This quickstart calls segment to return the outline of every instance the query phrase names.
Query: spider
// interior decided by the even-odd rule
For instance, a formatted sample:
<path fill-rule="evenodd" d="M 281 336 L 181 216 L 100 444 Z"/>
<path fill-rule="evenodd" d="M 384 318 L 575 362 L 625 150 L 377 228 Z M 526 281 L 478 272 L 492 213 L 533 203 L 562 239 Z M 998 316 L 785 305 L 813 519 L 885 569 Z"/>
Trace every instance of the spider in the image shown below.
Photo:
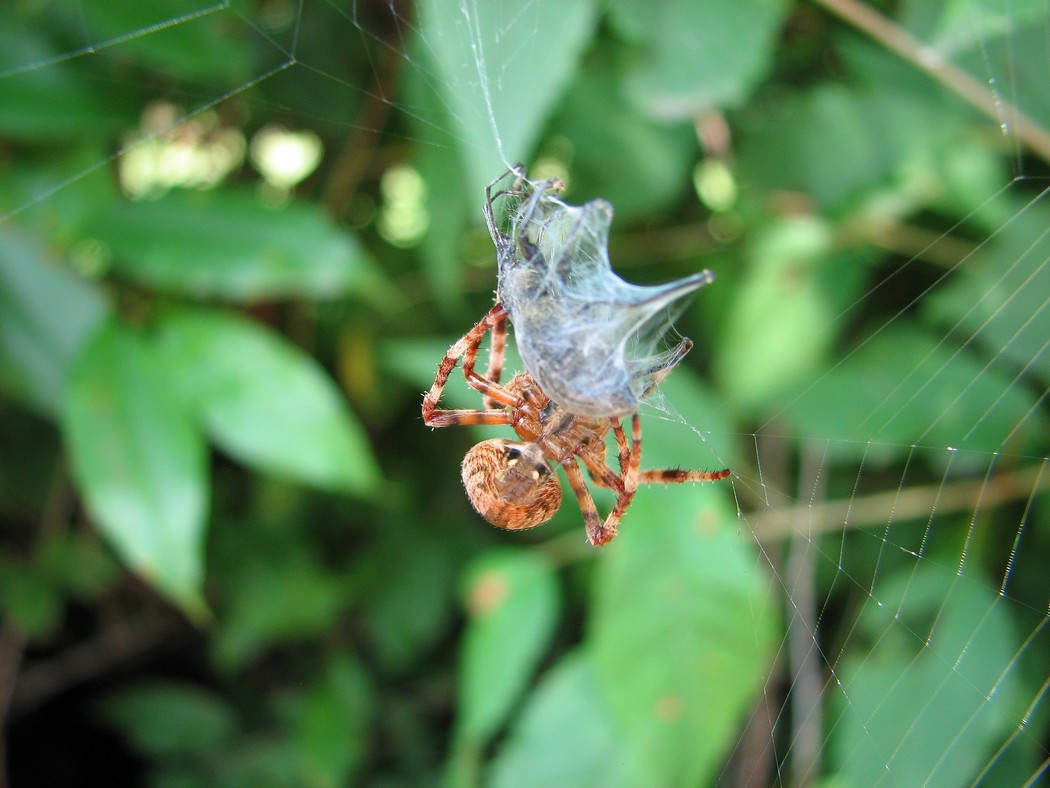
<path fill-rule="evenodd" d="M 501 304 L 496 304 L 477 325 L 449 349 L 439 366 L 433 386 L 424 397 L 422 408 L 424 422 L 431 427 L 462 425 L 511 425 L 521 440 L 491 439 L 477 444 L 468 451 L 462 463 L 462 478 L 470 503 L 491 525 L 512 530 L 532 528 L 550 520 L 561 505 L 561 485 L 551 465 L 561 465 L 579 502 L 589 542 L 597 546 L 609 542 L 617 533 L 618 525 L 641 483 L 676 483 L 714 481 L 726 478 L 731 471 L 640 470 L 642 442 L 639 414 L 632 413 L 630 441 L 619 418 L 590 418 L 569 413 L 551 400 L 527 372 L 519 372 L 506 386 L 500 385 L 506 336 L 507 312 Z M 483 395 L 484 409 L 449 410 L 437 408 L 444 387 L 460 359 L 467 383 Z M 578 462 L 584 464 L 595 484 L 615 491 L 617 503 L 602 522 Z M 476 356 L 485 334 L 492 331 L 489 369 L 484 376 L 475 371 Z M 618 473 L 606 463 L 605 436 L 612 430 L 618 451 Z M 685 339 L 673 363 L 661 370 L 657 384 L 692 345 Z"/>
<path fill-rule="evenodd" d="M 628 440 L 621 415 L 585 415 L 565 409 L 551 398 L 528 371 L 518 373 L 505 386 L 501 384 L 508 318 L 512 317 L 498 292 L 496 305 L 444 355 L 433 384 L 421 403 L 424 422 L 431 428 L 458 425 L 511 425 L 520 440 L 490 439 L 471 447 L 462 462 L 462 479 L 469 499 L 478 513 L 495 526 L 512 530 L 528 529 L 549 521 L 561 505 L 561 486 L 553 467 L 562 466 L 580 506 L 589 542 L 594 545 L 606 544 L 616 535 L 619 522 L 630 505 L 640 483 L 674 483 L 714 481 L 726 478 L 731 471 L 641 470 L 641 425 L 637 411 L 631 412 L 631 436 Z M 486 191 L 485 217 L 503 263 L 513 265 L 516 244 L 525 265 L 539 271 L 547 267 L 541 250 L 529 237 L 529 218 L 538 200 L 533 198 L 513 240 L 499 231 L 494 216 L 492 190 L 499 178 Z M 482 395 L 484 409 L 449 410 L 437 408 L 445 385 L 460 360 L 467 384 Z M 691 340 L 685 339 L 651 366 L 637 368 L 631 378 L 642 380 L 641 397 L 651 392 L 692 347 Z M 595 484 L 612 490 L 618 496 L 615 505 L 602 521 L 579 465 L 585 466 Z M 483 375 L 475 371 L 476 357 L 485 335 L 492 332 L 488 371 Z M 618 453 L 618 472 L 606 463 L 606 438 L 611 429 Z M 511 169 L 520 185 L 525 172 Z"/>

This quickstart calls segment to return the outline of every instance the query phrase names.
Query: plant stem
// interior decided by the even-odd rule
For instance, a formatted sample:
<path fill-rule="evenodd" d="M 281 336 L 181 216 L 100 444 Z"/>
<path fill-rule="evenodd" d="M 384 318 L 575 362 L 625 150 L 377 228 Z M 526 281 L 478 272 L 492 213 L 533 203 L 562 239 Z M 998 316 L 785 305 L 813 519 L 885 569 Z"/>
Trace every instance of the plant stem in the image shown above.
<path fill-rule="evenodd" d="M 1012 131 L 1026 148 L 1046 161 L 1050 163 L 1050 133 L 1016 106 L 991 90 L 965 71 L 944 58 L 940 52 L 926 45 L 888 18 L 858 0 L 813 0 L 819 5 L 866 34 L 944 86 L 1006 130 Z"/>

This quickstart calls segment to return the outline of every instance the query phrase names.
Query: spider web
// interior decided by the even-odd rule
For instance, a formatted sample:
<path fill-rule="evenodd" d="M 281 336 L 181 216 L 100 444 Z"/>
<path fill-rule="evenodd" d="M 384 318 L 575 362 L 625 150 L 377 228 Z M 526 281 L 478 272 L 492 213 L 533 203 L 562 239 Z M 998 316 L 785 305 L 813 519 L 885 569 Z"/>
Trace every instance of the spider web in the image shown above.
<path fill-rule="evenodd" d="M 909 205 L 873 204 L 867 217 L 885 230 L 859 263 L 871 273 L 858 281 L 822 282 L 840 293 L 831 312 L 803 315 L 798 305 L 814 295 L 802 289 L 792 302 L 777 302 L 714 263 L 720 289 L 738 289 L 754 301 L 739 308 L 724 357 L 744 362 L 716 371 L 729 390 L 758 398 L 769 377 L 746 378 L 805 340 L 804 329 L 815 324 L 835 342 L 807 350 L 832 357 L 827 369 L 799 380 L 773 411 L 742 403 L 742 435 L 694 379 L 668 380 L 653 436 L 684 431 L 697 450 L 735 470 L 731 495 L 738 517 L 735 539 L 754 554 L 753 571 L 779 601 L 781 621 L 758 702 L 731 739 L 716 781 L 799 784 L 830 774 L 848 784 L 1034 784 L 1047 773 L 1048 585 L 1045 575 L 1050 337 L 1050 230 L 1045 143 L 1028 135 L 1050 123 L 1045 86 L 1050 78 L 1050 6 L 1034 2 L 945 3 L 938 14 L 912 10 L 910 24 L 937 90 L 949 90 L 943 62 L 969 76 L 951 89 L 969 95 L 985 118 L 972 126 L 1012 168 L 1003 176 L 990 159 L 977 161 L 987 172 L 947 170 L 961 185 L 974 178 L 990 186 L 978 200 L 972 187 L 926 199 L 918 182 L 906 195 L 923 204 L 933 230 L 908 234 Z M 74 109 L 85 127 L 113 112 L 143 113 L 106 104 L 105 87 L 113 73 L 96 68 L 101 52 L 164 68 L 172 36 L 200 36 L 204 47 L 196 82 L 181 85 L 162 118 L 85 158 L 56 156 L 47 182 L 21 180 L 16 163 L 0 208 L 0 230 L 51 221 L 81 190 L 192 123 L 230 110 L 281 101 L 363 145 L 390 121 L 393 135 L 418 150 L 415 165 L 435 184 L 460 169 L 478 207 L 484 186 L 509 165 L 533 157 L 545 123 L 600 18 L 592 4 L 496 3 L 468 0 L 421 3 L 414 13 L 396 4 L 302 0 L 256 4 L 170 0 L 116 13 L 112 2 L 43 3 L 62 25 L 64 49 L 15 36 L 0 54 L 0 93 L 34 91 L 59 103 L 70 81 L 91 83 L 98 93 Z M 789 193 L 805 192 L 807 179 L 776 161 L 775 135 L 794 120 L 785 116 L 750 138 L 770 151 L 749 156 L 781 174 Z M 829 229 L 798 218 L 783 222 L 771 243 L 827 248 Z M 220 39 L 209 39 L 216 17 L 224 34 L 249 40 L 263 58 L 248 62 L 224 62 Z M 746 328 L 779 320 L 784 347 L 755 347 Z M 450 263 L 431 272 L 435 289 L 452 303 L 462 284 Z M 367 58 L 375 81 L 365 86 L 345 79 L 341 58 Z M 282 78 L 291 71 L 315 77 L 311 95 L 282 95 Z M 881 118 L 856 118 L 858 135 L 892 133 L 893 103 Z M 665 457 L 655 436 L 649 465 L 682 463 L 680 437 Z M 328 51 L 318 30 L 327 25 L 344 33 L 346 52 Z M 834 157 L 812 149 L 799 168 L 836 166 Z M 813 115 L 842 107 L 831 90 L 814 99 Z M 431 223 L 456 223 L 431 204 Z M 671 99 L 651 110 L 679 118 Z M 18 4 L 7 15 L 40 13 L 32 4 Z M 905 71 L 909 41 L 894 39 Z M 893 87 L 898 72 L 886 71 L 882 88 Z M 876 372 L 895 369 L 891 386 Z M 938 134 L 936 117 L 922 133 Z M 907 329 L 920 317 L 923 333 Z"/>

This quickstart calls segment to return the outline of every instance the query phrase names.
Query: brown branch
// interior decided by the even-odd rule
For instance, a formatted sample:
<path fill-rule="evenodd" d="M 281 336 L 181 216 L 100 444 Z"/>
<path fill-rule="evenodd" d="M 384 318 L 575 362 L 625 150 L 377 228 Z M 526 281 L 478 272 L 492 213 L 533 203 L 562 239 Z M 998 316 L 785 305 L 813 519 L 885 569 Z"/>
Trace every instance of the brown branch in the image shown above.
<path fill-rule="evenodd" d="M 107 674 L 116 667 L 131 663 L 168 639 L 180 629 L 181 624 L 173 618 L 161 618 L 156 612 L 131 620 L 124 619 L 108 626 L 92 638 L 66 649 L 55 656 L 30 666 L 23 671 L 13 693 L 11 708 L 15 715 L 24 713 L 40 705 L 45 701 L 69 688 Z"/>
<path fill-rule="evenodd" d="M 949 270 L 969 257 L 977 247 L 972 243 L 941 232 L 903 223 L 893 219 L 862 216 L 845 224 L 840 233 L 841 241 L 846 244 L 868 243 L 887 251 L 915 260 L 920 260 Z"/>
<path fill-rule="evenodd" d="M 392 40 L 381 48 L 375 82 L 371 90 L 365 94 L 363 102 L 354 124 L 354 131 L 347 139 L 333 165 L 324 190 L 322 201 L 334 219 L 343 219 L 361 183 L 364 179 L 381 139 L 381 134 L 388 121 L 393 105 L 392 97 L 396 92 L 400 80 L 399 65 L 403 58 L 400 48 Z"/>
<path fill-rule="evenodd" d="M 998 474 L 986 482 L 982 479 L 947 484 L 907 487 L 832 501 L 814 506 L 797 505 L 746 515 L 754 538 L 761 542 L 782 540 L 803 529 L 806 534 L 813 536 L 842 529 L 884 525 L 889 522 L 921 519 L 928 516 L 935 506 L 938 513 L 949 513 L 970 510 L 979 505 L 990 508 L 1006 503 L 1027 498 L 1050 487 L 1050 477 L 1045 462 L 1027 468 Z"/>
<path fill-rule="evenodd" d="M 4 788 L 8 785 L 6 763 L 6 749 L 7 737 L 1 733 L 6 730 L 6 723 L 23 655 L 24 637 L 20 629 L 9 619 L 0 624 L 0 788 Z"/>
<path fill-rule="evenodd" d="M 813 784 L 819 773 L 822 737 L 822 699 L 824 680 L 817 630 L 819 619 L 816 582 L 816 549 L 802 530 L 797 530 L 791 539 L 785 577 L 787 582 L 785 598 L 787 626 L 788 667 L 790 674 L 791 731 L 790 758 L 791 784 L 804 788 Z M 802 451 L 799 485 L 800 496 L 811 494 L 811 500 L 823 500 L 826 494 L 827 474 L 823 472 L 823 456 L 812 447 Z"/>
<path fill-rule="evenodd" d="M 1050 133 L 1036 121 L 1000 95 L 995 94 L 971 75 L 944 58 L 941 53 L 926 45 L 889 19 L 859 0 L 813 0 L 819 5 L 866 34 L 947 88 L 990 119 L 1013 130 L 1024 146 L 1044 160 L 1050 163 Z"/>

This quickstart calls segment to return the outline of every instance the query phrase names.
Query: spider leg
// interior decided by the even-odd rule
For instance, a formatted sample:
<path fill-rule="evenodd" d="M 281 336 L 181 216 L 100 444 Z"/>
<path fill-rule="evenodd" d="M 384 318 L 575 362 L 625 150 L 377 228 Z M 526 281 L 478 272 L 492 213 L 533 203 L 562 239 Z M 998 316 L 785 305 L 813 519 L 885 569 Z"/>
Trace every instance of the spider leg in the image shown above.
<path fill-rule="evenodd" d="M 615 531 L 608 533 L 598 514 L 594 501 L 584 479 L 582 472 L 574 459 L 570 458 L 563 465 L 571 487 L 577 498 L 583 517 L 588 540 L 595 546 L 604 544 L 615 536 Z"/>
<path fill-rule="evenodd" d="M 505 317 L 494 324 L 491 330 L 491 340 L 488 369 L 486 373 L 485 378 L 492 383 L 499 384 L 502 373 L 505 354 L 507 321 Z M 484 395 L 483 402 L 486 409 L 497 409 L 501 403 L 488 395 Z"/>
<path fill-rule="evenodd" d="M 609 540 L 615 535 L 620 520 L 632 502 L 637 489 L 642 444 L 640 420 L 637 414 L 632 414 L 632 433 L 630 450 L 625 462 L 622 452 L 620 457 L 623 480 L 623 488 L 613 509 L 606 518 L 603 528 L 608 535 Z M 621 426 L 617 438 L 619 444 L 623 431 Z M 625 435 L 622 444 L 627 444 Z"/>
<path fill-rule="evenodd" d="M 587 455 L 580 456 L 597 483 L 609 487 L 618 493 L 617 502 L 603 523 L 599 518 L 593 499 L 583 480 L 582 473 L 574 460 L 564 464 L 572 488 L 579 501 L 589 541 L 596 546 L 608 543 L 617 533 L 619 522 L 633 500 L 637 487 L 641 454 L 641 431 L 640 420 L 635 413 L 632 417 L 632 434 L 629 446 L 621 425 L 614 421 L 614 428 L 620 453 L 620 461 L 622 477 L 617 475 L 606 466 L 593 467 L 593 458 Z"/>
<path fill-rule="evenodd" d="M 618 449 L 618 457 L 621 476 L 625 475 L 627 471 L 631 450 L 621 423 L 619 419 L 612 419 L 612 426 Z"/>
<path fill-rule="evenodd" d="M 588 449 L 578 453 L 579 458 L 587 468 L 593 480 L 597 485 L 612 490 L 618 494 L 622 494 L 624 490 L 623 476 L 627 470 L 630 448 L 619 420 L 615 419 L 609 419 L 616 438 L 620 473 L 618 475 L 606 464 L 604 443 L 598 450 Z"/>
<path fill-rule="evenodd" d="M 729 477 L 731 470 L 727 468 L 717 471 L 689 471 L 677 469 L 653 470 L 645 470 L 640 472 L 638 482 L 645 484 L 652 484 L 656 483 L 675 484 L 690 482 L 699 482 L 716 481 Z"/>
<path fill-rule="evenodd" d="M 648 484 L 660 483 L 671 484 L 679 484 L 689 482 L 696 482 L 717 481 L 728 477 L 731 472 L 728 468 L 717 471 L 707 471 L 672 469 L 646 470 L 639 470 L 638 464 L 634 464 L 633 471 L 636 478 L 635 483 Z M 687 338 L 679 345 L 679 349 L 684 348 L 682 355 L 687 352 L 692 343 Z M 635 448 L 639 447 L 640 433 L 634 440 Z M 663 373 L 664 376 L 677 360 L 674 360 Z M 640 461 L 640 449 L 637 457 Z M 626 480 L 627 472 L 623 471 L 624 475 Z M 633 417 L 637 421 L 637 414 Z"/>
<path fill-rule="evenodd" d="M 511 407 L 516 404 L 517 398 L 506 389 L 475 372 L 474 368 L 477 352 L 485 334 L 506 320 L 506 310 L 498 303 L 469 332 L 450 348 L 440 363 L 434 383 L 423 399 L 422 408 L 423 419 L 428 426 L 439 427 L 467 424 L 510 424 L 513 417 L 512 412 L 501 409 L 477 410 L 444 410 L 437 407 L 444 387 L 457 363 L 462 357 L 464 378 L 471 387 L 483 394 L 487 404 L 492 402 Z"/>

